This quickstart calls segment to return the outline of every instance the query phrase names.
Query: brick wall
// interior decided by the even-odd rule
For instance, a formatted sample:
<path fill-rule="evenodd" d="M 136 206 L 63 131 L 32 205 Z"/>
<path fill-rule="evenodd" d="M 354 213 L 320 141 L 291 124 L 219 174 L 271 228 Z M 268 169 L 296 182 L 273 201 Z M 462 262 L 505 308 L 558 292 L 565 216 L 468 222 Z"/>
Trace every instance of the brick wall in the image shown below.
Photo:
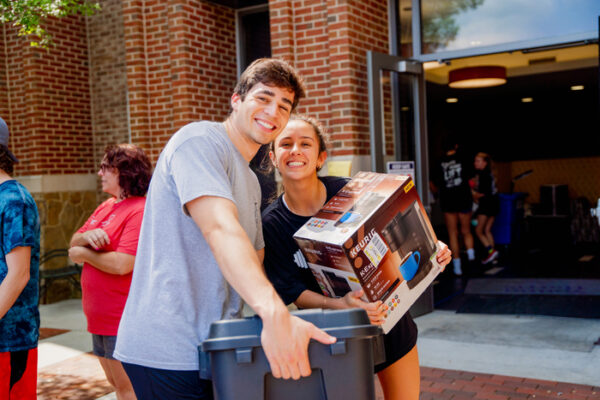
<path fill-rule="evenodd" d="M 328 128 L 332 143 L 331 156 L 358 155 L 368 155 L 370 144 L 368 112 L 368 88 L 366 72 L 366 50 L 388 53 L 387 20 L 387 2 L 371 0 L 363 1 L 353 0 L 270 0 L 272 55 L 292 61 L 307 81 L 308 98 L 302 101 L 299 111 L 318 117 Z"/>
<path fill-rule="evenodd" d="M 21 162 L 16 166 L 15 175 L 36 175 L 74 173 L 89 173 L 93 167 L 91 160 L 92 147 L 87 46 L 84 18 L 73 17 L 60 20 L 48 20 L 46 28 L 53 36 L 55 45 L 48 50 L 30 47 L 25 39 L 16 35 L 16 30 L 8 26 L 3 26 L 3 40 L 4 51 L 1 55 L 6 73 L 1 78 L 6 79 L 1 109 L 11 131 L 11 147 Z"/>
<path fill-rule="evenodd" d="M 202 1 L 183 0 L 174 2 L 123 0 L 124 31 L 127 67 L 127 82 L 129 97 L 131 134 L 133 142 L 148 150 L 153 160 L 156 160 L 165 143 L 178 128 L 189 122 L 202 119 L 213 120 L 225 120 L 229 109 L 229 99 L 237 78 L 235 43 L 235 14 L 231 9 Z"/>
<path fill-rule="evenodd" d="M 97 169 L 107 145 L 129 142 L 128 98 L 127 85 L 126 60 L 123 20 L 121 4 L 121 0 L 100 0 L 101 11 L 87 19 L 87 31 L 89 47 L 91 107 L 94 145 L 93 162 Z"/>

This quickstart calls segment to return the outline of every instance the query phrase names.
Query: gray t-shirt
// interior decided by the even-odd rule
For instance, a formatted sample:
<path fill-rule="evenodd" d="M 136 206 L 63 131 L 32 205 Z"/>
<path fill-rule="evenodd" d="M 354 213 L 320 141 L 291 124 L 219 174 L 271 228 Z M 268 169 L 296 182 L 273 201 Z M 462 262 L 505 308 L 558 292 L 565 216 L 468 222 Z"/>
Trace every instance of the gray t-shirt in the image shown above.
<path fill-rule="evenodd" d="M 217 196 L 232 200 L 237 206 L 239 220 L 255 249 L 262 249 L 264 245 L 261 226 L 260 209 L 261 196 L 258 180 L 246 161 L 232 143 L 221 123 L 203 121 L 189 124 L 178 131 L 169 141 L 159 157 L 149 188 L 130 291 L 118 331 L 115 358 L 125 362 L 155 368 L 177 370 L 199 370 L 197 346 L 207 337 L 210 324 L 216 320 L 240 317 L 242 299 L 225 280 L 203 235 L 183 206 L 188 202 L 202 196 Z"/>

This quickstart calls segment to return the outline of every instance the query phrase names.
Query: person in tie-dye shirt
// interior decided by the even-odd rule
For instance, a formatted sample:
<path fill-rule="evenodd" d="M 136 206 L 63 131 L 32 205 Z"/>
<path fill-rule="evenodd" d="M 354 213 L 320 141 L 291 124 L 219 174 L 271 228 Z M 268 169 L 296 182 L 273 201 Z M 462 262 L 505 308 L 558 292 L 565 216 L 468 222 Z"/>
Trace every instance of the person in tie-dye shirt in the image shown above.
<path fill-rule="evenodd" d="M 37 350 L 40 321 L 38 307 L 39 250 L 40 227 L 38 211 L 34 200 L 25 187 L 12 178 L 13 166 L 18 161 L 8 148 L 8 128 L 4 120 L 0 119 L 0 306 L 0 399 L 15 400 L 23 400 L 36 399 L 37 373 Z"/>

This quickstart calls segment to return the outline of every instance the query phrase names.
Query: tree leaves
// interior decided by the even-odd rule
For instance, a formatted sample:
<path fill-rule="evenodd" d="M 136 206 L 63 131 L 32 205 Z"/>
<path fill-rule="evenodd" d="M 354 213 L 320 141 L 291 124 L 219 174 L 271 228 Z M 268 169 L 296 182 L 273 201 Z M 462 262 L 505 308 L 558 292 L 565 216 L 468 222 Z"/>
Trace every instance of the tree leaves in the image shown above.
<path fill-rule="evenodd" d="M 24 36 L 29 36 L 31 45 L 47 48 L 52 42 L 52 35 L 44 29 L 44 23 L 47 18 L 61 18 L 78 14 L 88 16 L 93 15 L 100 7 L 99 3 L 89 0 L 0 0 L 0 23 L 12 23 L 13 26 L 19 27 L 19 35 Z"/>

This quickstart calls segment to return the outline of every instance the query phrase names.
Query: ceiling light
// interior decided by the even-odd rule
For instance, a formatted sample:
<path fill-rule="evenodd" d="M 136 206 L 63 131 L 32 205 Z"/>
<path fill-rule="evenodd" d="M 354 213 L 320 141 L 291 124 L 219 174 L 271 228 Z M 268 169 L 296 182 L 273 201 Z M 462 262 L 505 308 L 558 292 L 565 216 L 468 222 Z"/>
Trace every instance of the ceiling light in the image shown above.
<path fill-rule="evenodd" d="M 524 97 L 526 98 L 522 98 L 521 101 L 524 103 L 529 103 L 533 102 L 533 98 L 529 97 Z"/>
<path fill-rule="evenodd" d="M 448 103 L 457 103 L 458 101 L 458 99 L 456 98 L 447 98 L 446 101 Z"/>
<path fill-rule="evenodd" d="M 449 86 L 452 88 L 476 88 L 489 87 L 501 85 L 506 83 L 506 68 L 501 66 L 479 66 L 475 67 L 471 67 L 455 69 L 449 72 Z"/>
<path fill-rule="evenodd" d="M 574 85 L 573 87 L 572 85 L 570 89 L 573 91 L 579 91 L 584 89 L 584 85 Z"/>

